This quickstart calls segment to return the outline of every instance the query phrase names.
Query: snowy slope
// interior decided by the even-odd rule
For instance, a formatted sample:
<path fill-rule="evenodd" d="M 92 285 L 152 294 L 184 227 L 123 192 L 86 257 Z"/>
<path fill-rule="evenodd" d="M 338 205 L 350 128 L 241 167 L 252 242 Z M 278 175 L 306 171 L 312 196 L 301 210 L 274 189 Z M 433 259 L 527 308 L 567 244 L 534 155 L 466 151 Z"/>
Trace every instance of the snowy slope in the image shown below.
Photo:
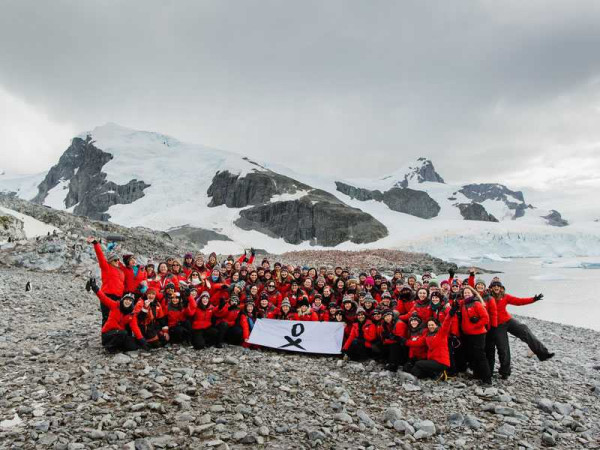
<path fill-rule="evenodd" d="M 80 136 L 84 138 L 90 135 L 96 147 L 114 157 L 102 167 L 107 180 L 123 185 L 135 179 L 149 184 L 141 198 L 129 204 L 112 205 L 108 211 L 113 222 L 127 226 L 143 226 L 159 230 L 167 230 L 185 225 L 213 230 L 229 237 L 233 241 L 211 241 L 206 248 L 223 253 L 239 253 L 243 248 L 256 247 L 279 253 L 291 250 L 320 248 L 305 242 L 295 246 L 257 231 L 242 230 L 234 224 L 243 208 L 230 208 L 226 206 L 208 207 L 210 200 L 207 191 L 217 171 L 227 171 L 242 176 L 252 171 L 271 170 L 332 194 L 346 204 L 368 213 L 387 227 L 390 235 L 373 243 L 360 245 L 347 242 L 337 245 L 336 249 L 388 248 L 424 251 L 440 257 L 464 258 L 491 255 L 496 257 L 531 256 L 600 256 L 600 223 L 583 223 L 561 228 L 548 226 L 542 216 L 549 212 L 536 209 L 527 210 L 524 217 L 512 221 L 514 210 L 510 210 L 503 201 L 487 200 L 481 204 L 501 223 L 464 221 L 455 203 L 471 203 L 460 191 L 461 186 L 422 180 L 418 174 L 424 162 L 411 163 L 378 180 L 342 180 L 320 175 L 298 173 L 286 167 L 262 162 L 254 163 L 237 154 L 198 145 L 185 143 L 158 133 L 131 130 L 115 124 L 106 124 Z M 352 186 L 384 192 L 403 183 L 412 189 L 426 191 L 442 208 L 434 219 L 423 219 L 394 211 L 382 202 L 356 200 L 336 190 L 335 181 L 341 181 Z M 61 180 L 48 194 L 44 202 L 48 206 L 64 210 L 69 181 Z M 32 182 L 43 179 L 42 173 L 22 183 L 0 179 L 0 190 L 11 190 L 7 186 L 17 187 L 21 198 L 32 198 L 37 192 L 31 188 Z M 299 199 L 303 192 L 273 196 L 270 201 Z"/>
<path fill-rule="evenodd" d="M 0 207 L 0 214 L 7 214 L 12 216 L 22 221 L 24 225 L 24 230 L 25 234 L 28 239 L 33 238 L 40 236 L 45 236 L 49 233 L 60 232 L 60 230 L 54 226 L 48 225 L 32 217 L 4 207 Z"/>
<path fill-rule="evenodd" d="M 47 174 L 47 171 L 41 173 L 29 175 L 13 175 L 0 171 L 0 192 L 7 193 L 15 192 L 20 198 L 27 200 L 33 199 L 38 192 L 38 186 Z"/>

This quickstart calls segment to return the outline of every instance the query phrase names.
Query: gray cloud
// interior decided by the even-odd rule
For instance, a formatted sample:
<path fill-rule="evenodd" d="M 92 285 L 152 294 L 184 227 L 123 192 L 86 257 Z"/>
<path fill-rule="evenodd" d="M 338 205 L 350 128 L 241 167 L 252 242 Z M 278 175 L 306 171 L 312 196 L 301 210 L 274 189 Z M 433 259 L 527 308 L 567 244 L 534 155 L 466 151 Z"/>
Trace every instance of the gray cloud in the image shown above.
<path fill-rule="evenodd" d="M 306 169 L 319 163 L 320 171 L 351 176 L 384 174 L 407 159 L 423 155 L 433 158 L 447 180 L 503 178 L 515 172 L 515 167 L 541 160 L 558 161 L 564 153 L 600 141 L 600 131 L 597 127 L 600 65 L 596 50 L 600 47 L 600 5 L 594 1 L 471 2 L 314 1 L 292 2 L 268 1 L 114 1 L 82 2 L 73 0 L 52 2 L 4 1 L 0 7 L 0 86 L 55 118 L 84 131 L 109 120 L 131 127 L 158 131 L 188 140 Z"/>

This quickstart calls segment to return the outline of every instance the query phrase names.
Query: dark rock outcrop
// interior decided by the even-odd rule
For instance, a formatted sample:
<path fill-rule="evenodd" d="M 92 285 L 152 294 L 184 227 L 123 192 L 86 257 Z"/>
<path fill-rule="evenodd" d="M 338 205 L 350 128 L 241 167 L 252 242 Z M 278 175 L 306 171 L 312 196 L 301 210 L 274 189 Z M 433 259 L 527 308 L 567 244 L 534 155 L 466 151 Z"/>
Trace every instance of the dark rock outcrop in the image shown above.
<path fill-rule="evenodd" d="M 457 205 L 459 209 L 461 214 L 465 220 L 481 221 L 494 222 L 500 222 L 495 217 L 487 212 L 483 206 L 477 203 L 462 203 Z"/>
<path fill-rule="evenodd" d="M 203 229 L 205 228 L 192 227 L 187 225 L 178 228 L 169 230 L 168 234 L 173 237 L 184 238 L 192 242 L 201 247 L 203 247 L 207 245 L 209 241 L 217 240 L 220 241 L 232 241 L 228 236 L 219 233 L 213 230 Z"/>
<path fill-rule="evenodd" d="M 336 181 L 336 190 L 352 198 L 361 201 L 366 201 L 370 200 L 383 201 L 383 194 L 378 190 L 370 190 L 362 188 L 358 188 L 347 184 L 342 182 Z"/>
<path fill-rule="evenodd" d="M 242 177 L 226 170 L 217 172 L 213 178 L 212 184 L 208 187 L 207 195 L 212 198 L 208 206 L 211 207 L 223 205 L 233 208 L 238 208 L 245 207 L 249 205 L 257 205 L 265 203 L 269 201 L 273 195 L 288 193 L 295 193 L 300 190 L 304 190 L 308 191 L 313 188 L 290 178 L 268 170 L 251 172 Z"/>
<path fill-rule="evenodd" d="M 416 160 L 421 164 L 414 167 L 410 167 L 411 171 L 405 175 L 405 178 L 399 183 L 397 185 L 404 188 L 408 187 L 409 181 L 416 178 L 418 183 L 429 182 L 445 183 L 443 179 L 436 171 L 434 167 L 432 162 L 425 158 L 421 157 Z"/>
<path fill-rule="evenodd" d="M 106 221 L 111 217 L 106 211 L 114 204 L 129 204 L 144 196 L 144 190 L 151 185 L 135 179 L 124 185 L 119 185 L 106 179 L 106 174 L 101 171 L 102 167 L 113 158 L 111 154 L 105 152 L 94 146 L 94 143 L 88 135 L 88 139 L 74 138 L 70 146 L 63 154 L 56 165 L 52 167 L 38 187 L 38 193 L 33 202 L 43 204 L 50 190 L 56 186 L 62 180 L 69 180 L 69 190 L 65 199 L 65 208 L 75 207 L 72 212 L 77 215 L 86 216 L 93 219 Z"/>
<path fill-rule="evenodd" d="M 336 182 L 336 189 L 341 192 L 353 198 L 361 201 L 374 200 L 385 203 L 391 210 L 408 214 L 418 217 L 426 219 L 432 218 L 438 215 L 441 208 L 426 192 L 415 190 L 408 188 L 400 188 L 396 187 L 382 193 L 378 190 L 370 190 L 362 188 L 358 188 L 341 182 Z"/>
<path fill-rule="evenodd" d="M 555 210 L 551 210 L 549 215 L 543 216 L 543 218 L 547 220 L 546 221 L 548 225 L 559 227 L 564 227 L 570 225 L 568 221 L 562 218 L 561 214 L 557 211 Z"/>
<path fill-rule="evenodd" d="M 333 246 L 349 240 L 355 243 L 366 243 L 375 241 L 388 235 L 388 231 L 385 226 L 368 214 L 356 208 L 352 208 L 340 201 L 334 196 L 326 192 L 318 190 L 313 190 L 307 195 L 297 200 L 283 201 L 260 205 L 240 211 L 240 218 L 234 223 L 242 229 L 259 231 L 274 237 L 283 237 L 286 242 L 296 244 L 309 240 L 312 245 Z"/>
<path fill-rule="evenodd" d="M 441 208 L 436 201 L 431 198 L 426 192 L 415 190 L 408 188 L 393 188 L 383 193 L 383 202 L 392 210 L 408 214 L 425 219 L 429 219 L 437 216 Z"/>
<path fill-rule="evenodd" d="M 522 191 L 512 191 L 505 186 L 500 184 L 488 183 L 483 183 L 479 184 L 470 184 L 464 186 L 458 191 L 474 202 L 479 203 L 489 200 L 503 201 L 509 209 L 516 211 L 512 218 L 516 219 L 524 215 L 526 209 L 532 209 L 533 207 L 525 203 Z"/>

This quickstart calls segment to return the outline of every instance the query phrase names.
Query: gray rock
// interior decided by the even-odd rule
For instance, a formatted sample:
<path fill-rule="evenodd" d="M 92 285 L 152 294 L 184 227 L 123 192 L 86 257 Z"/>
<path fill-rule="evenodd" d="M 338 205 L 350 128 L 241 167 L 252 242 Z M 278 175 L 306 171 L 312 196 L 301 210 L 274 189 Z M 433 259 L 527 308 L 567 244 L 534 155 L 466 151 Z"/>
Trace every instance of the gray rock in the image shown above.
<path fill-rule="evenodd" d="M 393 422 L 393 427 L 396 431 L 400 432 L 404 432 L 406 434 L 413 435 L 415 432 L 415 428 L 409 424 L 406 420 L 397 420 Z"/>
<path fill-rule="evenodd" d="M 477 203 L 481 203 L 487 200 L 495 200 L 503 202 L 508 208 L 515 211 L 512 219 L 515 219 L 523 216 L 526 209 L 533 208 L 525 203 L 522 191 L 513 191 L 500 184 L 482 183 L 484 184 L 469 184 L 462 187 L 459 191 L 461 193 L 471 200 Z"/>
<path fill-rule="evenodd" d="M 107 434 L 103 431 L 99 430 L 93 430 L 89 433 L 89 437 L 94 440 L 104 439 L 106 435 Z"/>
<path fill-rule="evenodd" d="M 310 442 L 311 441 L 319 441 L 323 442 L 326 438 L 325 434 L 323 432 L 316 430 L 312 430 L 307 432 L 307 436 Z"/>
<path fill-rule="evenodd" d="M 547 413 L 552 413 L 553 411 L 553 402 L 550 400 L 546 398 L 540 398 L 536 400 L 536 406 L 541 410 Z"/>
<path fill-rule="evenodd" d="M 555 402 L 553 406 L 554 410 L 560 414 L 564 416 L 569 416 L 573 413 L 574 409 L 572 406 L 566 403 Z"/>
<path fill-rule="evenodd" d="M 153 450 L 154 448 L 152 444 L 146 439 L 144 438 L 139 438 L 141 439 L 136 439 L 134 443 L 135 445 L 135 450 Z"/>
<path fill-rule="evenodd" d="M 454 428 L 462 426 L 465 421 L 465 419 L 463 415 L 459 413 L 453 413 L 448 416 L 448 421 L 451 428 Z"/>
<path fill-rule="evenodd" d="M 497 414 L 507 416 L 515 416 L 517 413 L 515 409 L 510 407 L 500 405 L 496 405 L 493 411 Z"/>
<path fill-rule="evenodd" d="M 226 410 L 223 405 L 222 405 L 216 404 L 218 405 L 213 405 L 210 407 L 210 411 L 214 413 L 221 413 L 226 411 Z"/>
<path fill-rule="evenodd" d="M 477 203 L 461 203 L 456 205 L 460 212 L 462 216 L 465 220 L 477 221 L 496 222 L 500 221 L 491 214 L 489 214 L 483 206 Z"/>
<path fill-rule="evenodd" d="M 476 417 L 467 414 L 464 420 L 464 424 L 468 427 L 472 429 L 479 429 L 483 427 L 483 425 Z"/>
<path fill-rule="evenodd" d="M 395 187 L 383 193 L 383 201 L 391 210 L 408 214 L 425 219 L 436 217 L 441 209 L 437 202 L 424 191 L 420 191 L 407 188 L 399 188 Z"/>
<path fill-rule="evenodd" d="M 358 409 L 356 414 L 360 422 L 364 423 L 365 425 L 366 426 L 370 428 L 375 426 L 375 423 L 364 410 L 360 409 Z"/>
<path fill-rule="evenodd" d="M 268 427 L 264 425 L 260 427 L 258 431 L 259 435 L 264 436 L 268 436 L 270 433 L 270 431 Z"/>
<path fill-rule="evenodd" d="M 245 431 L 242 430 L 234 432 L 233 436 L 233 440 L 238 441 L 240 441 L 246 437 L 248 433 Z"/>
<path fill-rule="evenodd" d="M 132 360 L 131 357 L 123 353 L 117 353 L 112 359 L 112 363 L 122 365 L 131 363 Z"/>
<path fill-rule="evenodd" d="M 349 414 L 341 412 L 342 413 L 337 413 L 333 415 L 334 420 L 335 420 L 339 422 L 349 423 L 353 423 L 353 419 L 352 418 Z"/>
<path fill-rule="evenodd" d="M 545 216 L 542 216 L 542 218 L 546 219 L 546 223 L 551 226 L 560 227 L 564 227 L 569 225 L 569 222 L 566 220 L 564 220 L 559 212 L 555 210 L 551 210 L 549 214 Z"/>
<path fill-rule="evenodd" d="M 419 421 L 415 423 L 414 422 L 414 427 L 417 431 L 418 432 L 420 431 L 426 435 L 427 437 L 432 436 L 436 433 L 436 428 L 434 424 L 431 420 L 422 420 L 424 421 Z"/>
<path fill-rule="evenodd" d="M 508 437 L 514 437 L 516 433 L 516 431 L 515 427 L 506 423 L 503 424 L 497 428 L 496 432 L 500 435 Z"/>
<path fill-rule="evenodd" d="M 393 424 L 395 421 L 404 419 L 403 418 L 402 412 L 399 408 L 395 407 L 389 407 L 385 412 L 384 419 L 386 422 L 390 422 Z"/>

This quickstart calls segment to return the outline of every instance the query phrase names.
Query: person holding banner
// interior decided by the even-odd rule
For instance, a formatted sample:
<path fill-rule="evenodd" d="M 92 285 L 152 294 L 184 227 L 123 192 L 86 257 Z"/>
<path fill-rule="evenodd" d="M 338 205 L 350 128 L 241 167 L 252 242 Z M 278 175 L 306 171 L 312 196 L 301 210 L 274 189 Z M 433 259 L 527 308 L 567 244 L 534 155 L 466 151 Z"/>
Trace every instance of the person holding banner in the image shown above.
<path fill-rule="evenodd" d="M 248 342 L 249 337 L 252 330 L 257 319 L 256 311 L 255 310 L 255 306 L 253 302 L 247 302 L 245 305 L 244 310 L 239 317 L 240 325 L 242 329 L 242 346 L 248 348 L 252 347 Z"/>
<path fill-rule="evenodd" d="M 367 318 L 363 308 L 359 307 L 356 312 L 356 323 L 353 324 L 349 335 L 343 347 L 344 351 L 349 358 L 355 361 L 361 361 L 369 357 L 374 342 L 377 338 L 377 327 Z"/>
<path fill-rule="evenodd" d="M 221 298 L 218 309 L 214 312 L 214 315 L 217 319 L 216 330 L 217 328 L 217 341 L 215 347 L 220 348 L 225 341 L 232 345 L 239 345 L 242 341 L 243 331 L 240 324 L 240 318 L 241 310 L 239 307 L 239 298 L 235 295 L 230 297 L 228 302 L 225 298 Z"/>
<path fill-rule="evenodd" d="M 294 313 L 291 312 L 291 304 L 287 296 L 282 302 L 280 309 L 276 309 L 268 315 L 268 319 L 285 320 L 293 320 Z"/>
<path fill-rule="evenodd" d="M 304 297 L 297 302 L 297 312 L 293 316 L 292 320 L 303 321 L 319 321 L 318 315 L 310 308 L 309 298 Z"/>

